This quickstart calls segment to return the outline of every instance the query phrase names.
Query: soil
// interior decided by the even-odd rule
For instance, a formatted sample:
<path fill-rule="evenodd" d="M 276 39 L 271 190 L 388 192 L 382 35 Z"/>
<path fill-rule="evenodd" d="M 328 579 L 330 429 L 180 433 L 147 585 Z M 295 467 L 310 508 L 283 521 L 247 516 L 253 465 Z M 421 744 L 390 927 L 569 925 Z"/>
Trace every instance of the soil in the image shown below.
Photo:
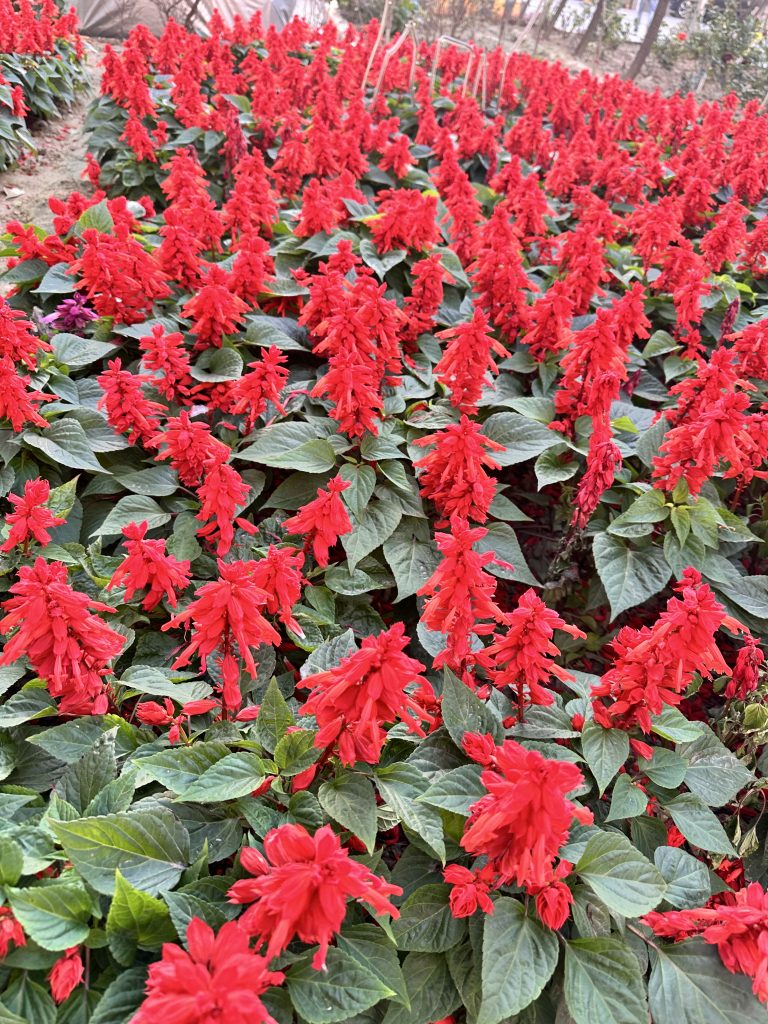
<path fill-rule="evenodd" d="M 83 126 L 87 105 L 98 92 L 101 73 L 99 65 L 106 41 L 84 37 L 89 78 L 88 87 L 81 92 L 76 103 L 57 119 L 43 123 L 33 134 L 37 152 L 25 156 L 19 165 L 0 174 L 0 226 L 11 220 L 35 224 L 51 231 L 53 215 L 48 207 L 48 196 L 53 195 L 64 197 L 74 190 L 90 191 L 90 184 L 79 177 L 83 171 L 86 142 Z"/>

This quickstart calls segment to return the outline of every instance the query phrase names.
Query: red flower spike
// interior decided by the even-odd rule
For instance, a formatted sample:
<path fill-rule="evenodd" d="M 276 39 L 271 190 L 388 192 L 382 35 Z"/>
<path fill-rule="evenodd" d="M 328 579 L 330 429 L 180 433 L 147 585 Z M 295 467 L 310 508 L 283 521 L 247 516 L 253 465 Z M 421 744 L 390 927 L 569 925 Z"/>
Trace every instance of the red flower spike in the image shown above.
<path fill-rule="evenodd" d="M 306 943 L 320 945 L 313 959 L 313 968 L 324 969 L 327 951 L 333 936 L 339 932 L 346 914 L 346 901 L 350 898 L 365 904 L 377 915 L 400 916 L 388 897 L 402 894 L 402 889 L 386 882 L 363 865 L 351 859 L 330 826 L 323 826 L 312 836 L 300 825 L 286 824 L 269 832 L 264 841 L 264 856 L 248 854 L 242 865 L 256 877 L 235 882 L 229 891 L 230 902 L 251 905 L 238 921 L 248 933 L 256 937 L 258 947 L 267 942 L 266 958 L 270 959 L 282 952 L 295 937 Z"/>

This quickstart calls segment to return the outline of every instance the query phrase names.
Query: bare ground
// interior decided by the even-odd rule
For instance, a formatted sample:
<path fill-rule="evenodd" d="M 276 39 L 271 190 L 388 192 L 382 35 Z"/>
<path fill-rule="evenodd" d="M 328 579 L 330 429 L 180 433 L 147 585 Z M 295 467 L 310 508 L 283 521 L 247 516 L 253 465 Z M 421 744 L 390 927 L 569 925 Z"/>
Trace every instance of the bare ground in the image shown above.
<path fill-rule="evenodd" d="M 75 105 L 58 118 L 42 124 L 33 134 L 37 152 L 25 156 L 19 165 L 0 174 L 0 226 L 11 220 L 35 224 L 50 230 L 52 226 L 52 214 L 48 207 L 48 196 L 64 197 L 75 190 L 90 191 L 90 184 L 79 177 L 83 171 L 86 142 L 83 126 L 87 105 L 98 92 L 101 71 L 99 63 L 105 45 L 104 41 L 84 37 L 89 75 L 88 87 L 80 95 Z"/>

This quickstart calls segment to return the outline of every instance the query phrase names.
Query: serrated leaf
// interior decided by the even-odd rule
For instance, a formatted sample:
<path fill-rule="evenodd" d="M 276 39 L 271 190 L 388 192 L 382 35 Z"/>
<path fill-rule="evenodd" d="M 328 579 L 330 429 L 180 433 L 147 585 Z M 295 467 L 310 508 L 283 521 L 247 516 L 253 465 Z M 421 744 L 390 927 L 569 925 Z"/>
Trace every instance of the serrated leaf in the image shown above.
<path fill-rule="evenodd" d="M 119 535 L 124 527 L 132 523 L 140 523 L 146 521 L 151 530 L 164 525 L 171 521 L 171 514 L 167 512 L 150 496 L 139 494 L 134 494 L 123 497 L 116 503 L 100 526 L 93 531 L 92 536 L 110 536 Z"/>
<path fill-rule="evenodd" d="M 407 988 L 410 1009 L 394 1003 L 390 1003 L 385 1014 L 382 1024 L 424 1024 L 442 1019 L 460 1005 L 460 998 L 451 977 L 445 955 L 437 954 L 410 952 L 404 959 L 402 968 Z"/>
<path fill-rule="evenodd" d="M 464 817 L 468 817 L 470 807 L 488 793 L 480 780 L 482 769 L 479 765 L 472 764 L 459 766 L 442 774 L 419 799 L 419 801 Z"/>
<path fill-rule="evenodd" d="M 409 1004 L 407 989 L 395 946 L 381 928 L 371 924 L 359 924 L 345 927 L 337 939 L 337 946 L 394 992 L 396 1000 L 407 1008 Z"/>
<path fill-rule="evenodd" d="M 427 787 L 427 780 L 421 772 L 411 765 L 400 763 L 379 768 L 376 773 L 377 785 L 382 797 L 402 823 L 444 863 L 446 855 L 442 820 L 438 812 L 429 806 L 417 802 L 417 798 L 423 795 Z"/>
<path fill-rule="evenodd" d="M 317 436 L 312 424 L 291 422 L 289 423 L 278 423 L 260 430 L 256 441 L 235 454 L 237 459 L 256 463 L 261 465 L 294 470 L 306 473 L 324 473 L 335 465 L 336 453 L 328 441 Z"/>
<path fill-rule="evenodd" d="M 576 1024 L 647 1024 L 648 1010 L 645 989 L 637 957 L 629 947 L 618 940 L 610 938 L 573 939 L 567 943 L 565 953 L 564 995 L 568 1009 Z"/>
<path fill-rule="evenodd" d="M 89 931 L 89 921 L 92 911 L 91 900 L 82 884 L 76 880 L 29 887 L 24 889 L 8 889 L 8 895 L 12 910 L 28 936 L 45 949 L 58 951 L 82 943 Z"/>
<path fill-rule="evenodd" d="M 96 458 L 85 431 L 77 419 L 61 417 L 52 422 L 41 434 L 26 429 L 20 437 L 25 444 L 41 452 L 57 465 L 100 473 L 106 472 Z"/>
<path fill-rule="evenodd" d="M 732 845 L 718 818 L 700 798 L 691 793 L 684 793 L 664 803 L 665 808 L 671 815 L 675 825 L 691 844 L 709 852 L 732 856 L 735 852 Z"/>
<path fill-rule="evenodd" d="M 649 983 L 649 1003 L 654 1024 L 765 1024 L 766 1009 L 752 993 L 750 979 L 740 974 L 733 974 L 724 967 L 715 947 L 706 944 L 699 938 L 673 945 L 661 947 L 657 952 Z"/>
<path fill-rule="evenodd" d="M 337 774 L 335 778 L 323 783 L 318 792 L 318 799 L 323 810 L 335 821 L 362 841 L 370 854 L 374 851 L 377 829 L 377 814 L 375 793 L 371 780 L 363 775 L 355 772 L 346 771 Z"/>
<path fill-rule="evenodd" d="M 51 821 L 51 827 L 69 859 L 85 880 L 99 892 L 112 896 L 115 888 L 115 874 L 118 869 L 133 886 L 154 895 L 175 885 L 189 861 L 189 835 L 174 815 L 168 811 L 158 808 L 151 811 L 142 810 L 65 822 Z"/>
<path fill-rule="evenodd" d="M 90 1018 L 89 1024 L 127 1024 L 145 997 L 145 981 L 147 970 L 146 966 L 142 965 L 120 972 L 117 978 L 109 984 Z"/>
<path fill-rule="evenodd" d="M 489 563 L 486 570 L 493 575 L 503 579 L 508 579 L 518 584 L 540 587 L 541 583 L 532 573 L 525 560 L 514 530 L 506 523 L 489 523 L 486 528 L 487 532 L 474 546 L 478 553 L 493 552 L 500 561 L 507 563 L 513 567 L 513 572 L 496 563 Z"/>
<path fill-rule="evenodd" d="M 444 884 L 435 884 L 421 887 L 407 898 L 400 908 L 400 917 L 392 922 L 392 932 L 400 950 L 437 953 L 446 951 L 461 941 L 466 931 L 466 922 L 453 916 L 449 902 L 451 886 Z"/>
<path fill-rule="evenodd" d="M 665 893 L 666 885 L 660 872 L 632 844 L 624 835 L 614 832 L 600 832 L 590 838 L 585 849 L 574 870 L 606 905 L 610 909 L 623 916 L 636 917 L 648 912 L 658 905 Z"/>
<path fill-rule="evenodd" d="M 496 743 L 501 743 L 503 739 L 503 728 L 499 717 L 491 710 L 490 706 L 479 699 L 476 694 L 453 673 L 448 669 L 444 669 L 442 710 L 444 723 L 455 744 L 461 749 L 464 733 L 490 733 Z"/>
<path fill-rule="evenodd" d="M 50 339 L 54 357 L 58 363 L 65 364 L 71 369 L 76 369 L 104 359 L 116 350 L 117 345 L 62 332 L 55 335 Z"/>
<path fill-rule="evenodd" d="M 188 802 L 207 803 L 216 803 L 236 799 L 249 794 L 264 781 L 266 774 L 262 760 L 254 753 L 247 751 L 240 751 L 233 753 L 229 753 L 210 767 L 181 792 L 180 799 Z"/>
<path fill-rule="evenodd" d="M 598 574 L 610 603 L 612 620 L 624 611 L 637 605 L 654 596 L 665 587 L 671 576 L 671 571 L 662 550 L 654 546 L 642 549 L 631 548 L 618 539 L 605 533 L 595 535 L 593 542 L 593 553 Z"/>
<path fill-rule="evenodd" d="M 483 433 L 492 440 L 503 445 L 505 450 L 494 454 L 494 458 L 502 467 L 511 466 L 538 456 L 544 451 L 560 443 L 559 435 L 541 423 L 512 412 L 502 412 L 491 415 L 483 426 Z"/>
<path fill-rule="evenodd" d="M 482 985 L 482 1002 L 476 1024 L 495 1024 L 520 1012 L 538 997 L 554 972 L 558 960 L 559 950 L 555 933 L 541 925 L 535 918 L 527 916 L 523 905 L 517 900 L 503 896 L 494 902 L 494 913 L 485 917 L 483 937 Z"/>
<path fill-rule="evenodd" d="M 369 502 L 374 490 L 376 482 L 376 473 L 370 466 L 362 465 L 345 464 L 341 469 L 339 475 L 351 485 L 343 492 L 342 499 L 352 513 L 356 516 L 361 516 Z"/>
<path fill-rule="evenodd" d="M 601 796 L 629 755 L 629 740 L 626 733 L 617 729 L 606 729 L 593 721 L 587 721 L 582 729 L 582 752 L 598 784 L 599 792 Z"/>
<path fill-rule="evenodd" d="M 256 738 L 268 751 L 273 752 L 288 727 L 294 724 L 294 717 L 280 691 L 274 678 L 270 682 L 260 706 L 259 713 L 255 727 Z"/>
<path fill-rule="evenodd" d="M 644 813 L 648 803 L 648 795 L 630 780 L 629 775 L 623 774 L 617 778 L 612 792 L 610 808 L 606 821 L 612 821 L 635 817 Z"/>
<path fill-rule="evenodd" d="M 396 530 L 383 544 L 383 552 L 395 578 L 398 590 L 396 601 L 400 601 L 415 594 L 427 582 L 439 563 L 439 555 L 436 547 L 429 535 L 429 531 L 414 525 L 414 520 L 409 518 L 399 524 Z"/>
<path fill-rule="evenodd" d="M 703 906 L 712 894 L 709 872 L 705 864 L 679 848 L 661 845 L 654 853 L 654 862 L 668 884 L 664 899 L 677 909 L 695 909 Z"/>
<path fill-rule="evenodd" d="M 311 957 L 305 957 L 291 966 L 286 975 L 286 984 L 296 1011 L 310 1024 L 332 1024 L 346 1020 L 378 1003 L 381 999 L 395 996 L 395 991 L 383 983 L 381 979 L 365 968 L 354 958 L 340 949 L 332 947 L 328 950 L 326 961 L 327 969 L 323 971 L 315 970 L 311 965 Z"/>
<path fill-rule="evenodd" d="M 181 793 L 216 763 L 229 754 L 229 747 L 218 741 L 196 742 L 188 746 L 167 749 L 140 759 L 138 763 L 141 770 L 174 793 Z"/>
<path fill-rule="evenodd" d="M 163 901 L 131 886 L 118 870 L 116 874 L 114 895 L 110 905 L 106 926 L 106 931 L 110 949 L 115 959 L 124 966 L 130 966 L 138 949 L 147 950 L 156 950 L 165 942 L 174 941 L 175 935 L 168 908 Z"/>
<path fill-rule="evenodd" d="M 397 527 L 402 517 L 402 508 L 393 502 L 380 500 L 368 504 L 360 515 L 351 517 L 353 530 L 341 538 L 350 568 L 353 569 L 365 556 L 370 554 L 390 538 Z"/>

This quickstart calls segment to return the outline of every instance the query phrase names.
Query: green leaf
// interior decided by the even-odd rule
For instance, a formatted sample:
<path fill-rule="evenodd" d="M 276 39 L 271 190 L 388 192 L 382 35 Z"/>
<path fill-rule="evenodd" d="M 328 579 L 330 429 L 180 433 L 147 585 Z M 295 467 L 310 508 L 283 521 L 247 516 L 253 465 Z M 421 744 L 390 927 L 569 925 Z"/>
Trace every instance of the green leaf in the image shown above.
<path fill-rule="evenodd" d="M 642 770 L 656 785 L 670 789 L 676 789 L 682 782 L 685 776 L 687 765 L 685 759 L 678 754 L 665 748 L 654 748 L 653 757 L 649 760 L 641 759 Z"/>
<path fill-rule="evenodd" d="M 71 369 L 76 369 L 103 359 L 115 351 L 118 346 L 88 338 L 66 333 L 59 333 L 52 336 L 51 343 L 55 360 L 61 364 L 65 364 Z"/>
<path fill-rule="evenodd" d="M 328 951 L 325 970 L 315 970 L 311 965 L 311 957 L 307 956 L 293 964 L 286 974 L 288 990 L 296 1011 L 310 1024 L 331 1024 L 345 1020 L 373 1006 L 382 999 L 395 996 L 396 992 L 351 956 L 340 949 L 332 947 Z"/>
<path fill-rule="evenodd" d="M 351 570 L 355 567 L 361 560 L 379 547 L 392 536 L 402 517 L 402 508 L 393 502 L 379 500 L 366 506 L 360 516 L 352 516 L 352 532 L 345 535 L 341 539 Z"/>
<path fill-rule="evenodd" d="M 734 798 L 739 791 L 754 781 L 754 776 L 731 752 L 710 733 L 704 733 L 681 751 L 688 760 L 688 765 L 684 780 L 687 787 L 708 805 L 719 807 L 726 805 Z"/>
<path fill-rule="evenodd" d="M 315 732 L 311 730 L 297 730 L 286 734 L 279 740 L 274 752 L 274 760 L 280 770 L 281 775 L 285 777 L 296 775 L 303 771 L 317 760 L 321 752 L 315 745 Z"/>
<path fill-rule="evenodd" d="M 236 453 L 235 459 L 254 462 L 258 464 L 308 473 L 323 473 L 333 468 L 336 461 L 335 451 L 328 441 L 317 436 L 314 426 L 307 423 L 288 422 L 275 424 L 260 430 L 256 441 L 244 449 Z"/>
<path fill-rule="evenodd" d="M 636 917 L 646 913 L 656 907 L 664 895 L 666 886 L 661 873 L 632 844 L 624 835 L 614 832 L 602 832 L 592 836 L 574 870 L 612 911 L 628 917 Z"/>
<path fill-rule="evenodd" d="M 94 229 L 103 234 L 113 233 L 114 229 L 114 221 L 106 200 L 102 201 L 87 208 L 80 216 L 75 225 L 75 234 L 80 235 L 87 229 Z"/>
<path fill-rule="evenodd" d="M 115 888 L 115 874 L 118 869 L 132 885 L 154 895 L 175 885 L 189 861 L 189 835 L 172 813 L 159 807 L 152 810 L 142 810 L 65 822 L 52 820 L 51 827 L 69 859 L 87 882 L 100 893 L 111 895 Z"/>
<path fill-rule="evenodd" d="M 709 872 L 705 864 L 679 848 L 661 845 L 654 853 L 654 862 L 668 884 L 664 899 L 677 909 L 694 909 L 703 906 L 712 894 Z"/>
<path fill-rule="evenodd" d="M 378 768 L 376 772 L 377 784 L 382 797 L 402 822 L 422 843 L 426 844 L 439 860 L 444 864 L 446 855 L 442 819 L 437 811 L 416 801 L 427 789 L 427 780 L 419 770 L 408 764 L 398 763 Z"/>
<path fill-rule="evenodd" d="M 612 794 L 610 808 L 606 821 L 620 820 L 637 816 L 644 813 L 648 802 L 648 795 L 630 780 L 629 775 L 623 774 L 616 779 Z"/>
<path fill-rule="evenodd" d="M 396 995 L 392 997 L 405 1006 L 409 1006 L 408 993 L 396 948 L 381 928 L 371 924 L 360 924 L 346 927 L 337 939 L 337 947 L 376 977 Z"/>
<path fill-rule="evenodd" d="M 485 917 L 483 939 L 482 984 L 482 1003 L 476 1024 L 495 1024 L 520 1012 L 537 998 L 551 977 L 557 964 L 559 952 L 556 935 L 532 917 L 528 917 L 522 904 L 516 899 L 503 897 L 495 901 L 493 914 Z"/>
<path fill-rule="evenodd" d="M 508 579 L 518 584 L 538 587 L 542 585 L 528 567 L 513 528 L 506 523 L 489 523 L 486 528 L 487 532 L 474 546 L 478 553 L 493 552 L 499 560 L 513 566 L 513 571 L 491 562 L 486 569 L 493 575 L 503 579 Z"/>
<path fill-rule="evenodd" d="M 341 469 L 339 474 L 343 480 L 350 484 L 349 488 L 344 491 L 342 496 L 344 502 L 352 513 L 356 516 L 362 515 L 373 493 L 376 482 L 376 473 L 370 466 L 362 465 L 345 464 Z"/>
<path fill-rule="evenodd" d="M 163 893 L 163 898 L 167 904 L 172 922 L 180 939 L 185 940 L 189 923 L 196 917 L 201 919 L 216 930 L 228 920 L 228 916 L 222 908 L 209 900 L 200 898 L 189 893 L 177 892 Z"/>
<path fill-rule="evenodd" d="M 193 379 L 203 382 L 212 383 L 218 383 L 236 380 L 241 377 L 243 368 L 243 360 L 237 349 L 224 347 L 207 349 L 200 354 L 190 372 Z"/>
<path fill-rule="evenodd" d="M 70 803 L 82 814 L 88 804 L 115 778 L 117 770 L 115 755 L 115 744 L 114 735 L 108 734 L 101 736 L 87 753 L 68 769 L 56 785 L 57 794 Z"/>
<path fill-rule="evenodd" d="M 288 727 L 294 724 L 294 717 L 282 695 L 274 677 L 270 682 L 261 704 L 255 727 L 255 734 L 259 743 L 272 753 Z"/>
<path fill-rule="evenodd" d="M 536 460 L 534 467 L 539 491 L 546 486 L 567 480 L 574 476 L 578 470 L 579 464 L 565 445 L 559 445 L 556 449 L 552 449 L 542 452 Z"/>
<path fill-rule="evenodd" d="M 324 811 L 341 826 L 349 831 L 364 843 L 370 854 L 374 852 L 377 829 L 377 814 L 375 793 L 371 780 L 362 774 L 349 771 L 342 771 L 333 779 L 323 783 L 318 792 L 318 799 Z"/>
<path fill-rule="evenodd" d="M 47 429 L 38 434 L 31 430 L 25 430 L 21 435 L 21 440 L 27 445 L 43 453 L 56 465 L 102 473 L 106 472 L 96 458 L 86 432 L 76 419 L 69 417 L 61 417 L 52 422 Z"/>
<path fill-rule="evenodd" d="M 666 495 L 661 491 L 652 489 L 639 495 L 626 511 L 622 513 L 612 521 L 608 527 L 608 533 L 621 537 L 636 537 L 651 533 L 653 525 L 663 521 L 669 517 L 670 510 L 666 502 Z"/>
<path fill-rule="evenodd" d="M 504 445 L 505 451 L 494 453 L 494 459 L 503 467 L 514 465 L 539 455 L 544 451 L 560 443 L 560 436 L 543 424 L 512 412 L 501 412 L 490 416 L 483 426 L 483 433 L 492 440 Z"/>
<path fill-rule="evenodd" d="M 630 548 L 621 541 L 605 533 L 595 535 L 593 542 L 593 554 L 598 574 L 610 602 L 612 620 L 624 611 L 642 603 L 662 590 L 672 574 L 662 550 L 654 546 L 642 549 Z"/>
<path fill-rule="evenodd" d="M 597 782 L 601 796 L 629 755 L 629 740 L 626 733 L 617 729 L 606 729 L 592 721 L 587 721 L 582 731 L 582 752 Z"/>
<path fill-rule="evenodd" d="M 570 1014 L 578 1024 L 647 1024 L 648 1012 L 645 989 L 637 957 L 628 946 L 613 938 L 574 939 L 567 943 L 565 954 L 564 995 Z"/>
<path fill-rule="evenodd" d="M 173 792 L 179 794 L 191 785 L 210 768 L 229 754 L 229 748 L 223 743 L 216 741 L 198 742 L 188 746 L 167 749 L 140 759 L 138 765 L 143 772 Z"/>
<path fill-rule="evenodd" d="M 44 682 L 32 681 L 24 686 L 21 690 L 10 697 L 0 707 L 0 729 L 9 729 L 27 722 L 54 715 L 57 711 L 56 704 L 45 688 Z"/>
<path fill-rule="evenodd" d="M 400 950 L 411 950 L 419 952 L 443 952 L 453 947 L 463 938 L 466 931 L 466 920 L 454 918 L 449 903 L 451 886 L 444 884 L 424 885 L 409 896 L 400 909 L 400 917 L 392 922 L 392 932 Z"/>
<path fill-rule="evenodd" d="M 670 813 L 675 824 L 680 831 L 691 844 L 709 852 L 730 856 L 735 853 L 732 845 L 719 820 L 700 798 L 691 793 L 684 793 L 664 803 L 665 809 Z"/>
<path fill-rule="evenodd" d="M 444 723 L 454 743 L 461 749 L 464 733 L 490 733 L 496 743 L 502 743 L 504 736 L 502 723 L 490 706 L 479 699 L 473 691 L 452 672 L 447 667 L 444 672 L 442 711 Z"/>
<path fill-rule="evenodd" d="M 132 494 L 118 500 L 105 519 L 98 528 L 93 531 L 92 536 L 108 536 L 119 535 L 126 525 L 146 521 L 151 530 L 164 525 L 171 521 L 171 514 L 167 512 L 152 498 L 146 495 Z"/>
<path fill-rule="evenodd" d="M 89 1024 L 127 1024 L 145 997 L 145 981 L 147 970 L 145 964 L 120 972 L 115 980 L 108 985 L 89 1021 Z"/>
<path fill-rule="evenodd" d="M 731 973 L 724 967 L 715 947 L 706 944 L 699 938 L 673 945 L 662 947 L 657 952 L 649 983 L 649 1000 L 653 1024 L 765 1024 L 766 1010 L 752 993 L 750 979 L 744 975 Z"/>
<path fill-rule="evenodd" d="M 30 938 L 45 949 L 58 951 L 81 943 L 88 934 L 92 909 L 91 900 L 83 885 L 78 881 L 66 881 L 19 889 L 8 889 L 8 896 L 13 912 Z"/>
<path fill-rule="evenodd" d="M 439 562 L 439 555 L 428 529 L 422 521 L 409 517 L 402 521 L 394 532 L 383 544 L 383 553 L 394 575 L 398 590 L 396 601 L 401 601 L 417 592 L 427 581 L 434 572 Z"/>
<path fill-rule="evenodd" d="M 131 886 L 118 870 L 116 874 L 114 896 L 110 905 L 106 926 L 106 932 L 111 952 L 117 961 L 124 966 L 130 966 L 134 959 L 137 949 L 156 950 L 165 942 L 174 941 L 175 933 L 167 905 L 161 900 Z"/>
<path fill-rule="evenodd" d="M 0 885 L 11 886 L 16 884 L 23 872 L 24 864 L 24 855 L 20 845 L 12 839 L 0 835 Z"/>
<path fill-rule="evenodd" d="M 7 987 L 3 993 L 4 1009 L 18 1015 L 25 1024 L 53 1024 L 57 1017 L 56 1006 L 46 987 L 31 980 L 25 972 L 15 978 Z"/>
<path fill-rule="evenodd" d="M 228 754 L 210 767 L 181 792 L 180 798 L 188 802 L 207 803 L 216 803 L 235 799 L 248 795 L 264 781 L 266 774 L 263 762 L 255 753 L 245 751 Z"/>
<path fill-rule="evenodd" d="M 488 793 L 480 780 L 482 769 L 479 765 L 472 764 L 457 767 L 442 774 L 419 799 L 419 801 L 464 817 L 468 817 L 471 806 Z"/>
<path fill-rule="evenodd" d="M 410 1009 L 390 1002 L 385 1015 L 382 1024 L 425 1024 L 442 1019 L 460 1005 L 460 998 L 451 977 L 445 955 L 411 952 L 405 957 L 402 968 L 407 988 Z"/>

